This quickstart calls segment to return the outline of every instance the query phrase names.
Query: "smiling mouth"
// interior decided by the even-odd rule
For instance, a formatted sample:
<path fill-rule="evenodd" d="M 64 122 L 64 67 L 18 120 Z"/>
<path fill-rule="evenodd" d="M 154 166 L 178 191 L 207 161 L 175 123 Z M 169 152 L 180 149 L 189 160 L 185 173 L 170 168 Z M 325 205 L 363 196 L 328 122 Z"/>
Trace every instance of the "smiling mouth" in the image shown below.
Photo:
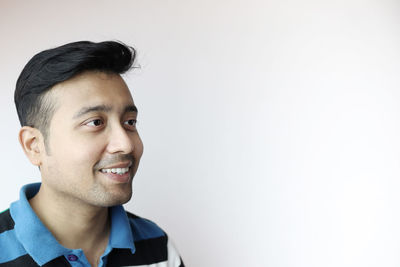
<path fill-rule="evenodd" d="M 123 175 L 129 172 L 130 169 L 132 165 L 132 162 L 130 162 L 128 166 L 124 167 L 106 168 L 100 169 L 100 172 L 105 173 L 109 173 Z"/>
<path fill-rule="evenodd" d="M 121 184 L 125 184 L 129 182 L 133 177 L 133 175 L 131 175 L 131 165 L 128 165 L 130 166 L 115 168 L 104 168 L 99 170 L 100 173 L 110 181 L 113 181 L 113 183 Z"/>
<path fill-rule="evenodd" d="M 112 173 L 122 175 L 128 172 L 129 172 L 130 167 L 125 167 L 127 168 L 119 168 L 103 169 L 99 170 L 103 173 Z"/>

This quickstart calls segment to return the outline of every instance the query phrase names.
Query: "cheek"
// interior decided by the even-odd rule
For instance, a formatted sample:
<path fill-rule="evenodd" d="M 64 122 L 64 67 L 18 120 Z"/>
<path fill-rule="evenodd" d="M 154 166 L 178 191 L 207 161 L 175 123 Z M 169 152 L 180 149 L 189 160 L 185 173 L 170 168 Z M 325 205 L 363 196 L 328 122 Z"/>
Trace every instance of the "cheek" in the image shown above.
<path fill-rule="evenodd" d="M 58 163 L 57 165 L 63 169 L 70 169 L 71 172 L 74 172 L 78 170 L 81 171 L 85 169 L 91 171 L 94 165 L 100 160 L 101 156 L 104 146 L 105 145 L 93 138 L 89 139 L 75 138 L 70 138 L 63 140 L 59 140 L 58 139 L 59 143 L 54 143 L 52 151 L 53 151 Z"/>

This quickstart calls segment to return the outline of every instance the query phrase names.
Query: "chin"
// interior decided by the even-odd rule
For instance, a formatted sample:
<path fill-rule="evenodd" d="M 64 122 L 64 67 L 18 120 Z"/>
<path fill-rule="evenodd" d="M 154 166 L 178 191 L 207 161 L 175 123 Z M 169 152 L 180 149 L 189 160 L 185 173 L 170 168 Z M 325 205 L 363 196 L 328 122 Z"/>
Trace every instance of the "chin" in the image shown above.
<path fill-rule="evenodd" d="M 110 198 L 107 204 L 108 207 L 112 206 L 121 205 L 126 203 L 129 202 L 132 196 L 132 192 L 128 193 L 130 194 L 122 195 L 113 196 L 111 199 Z"/>
<path fill-rule="evenodd" d="M 132 190 L 129 190 L 129 192 L 105 192 L 102 194 L 97 194 L 94 196 L 96 197 L 91 199 L 91 204 L 95 206 L 104 207 L 108 207 L 125 204 L 126 203 L 131 199 L 132 195 Z"/>
<path fill-rule="evenodd" d="M 129 197 L 118 199 L 112 202 L 111 205 L 108 206 L 113 206 L 125 204 L 130 201 L 131 197 L 131 194 Z"/>

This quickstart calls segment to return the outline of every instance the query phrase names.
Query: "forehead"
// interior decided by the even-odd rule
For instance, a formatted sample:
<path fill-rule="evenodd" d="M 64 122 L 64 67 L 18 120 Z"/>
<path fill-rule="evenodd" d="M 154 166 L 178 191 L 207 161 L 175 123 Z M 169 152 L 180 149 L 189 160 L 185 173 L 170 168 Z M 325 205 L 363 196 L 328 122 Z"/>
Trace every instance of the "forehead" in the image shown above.
<path fill-rule="evenodd" d="M 133 105 L 133 99 L 127 86 L 123 79 L 117 74 L 111 74 L 100 72 L 85 72 L 71 79 L 56 85 L 50 90 L 52 99 L 54 99 L 56 107 L 56 113 L 68 114 L 73 113 L 85 107 L 102 105 L 111 107 L 113 110 L 122 112 L 125 107 L 129 105 Z"/>

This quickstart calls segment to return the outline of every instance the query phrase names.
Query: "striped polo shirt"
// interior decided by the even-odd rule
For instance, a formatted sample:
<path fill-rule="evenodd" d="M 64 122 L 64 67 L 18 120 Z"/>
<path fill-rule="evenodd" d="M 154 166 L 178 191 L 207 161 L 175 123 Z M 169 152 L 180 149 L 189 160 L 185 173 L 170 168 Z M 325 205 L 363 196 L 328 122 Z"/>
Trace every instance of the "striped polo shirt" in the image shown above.
<path fill-rule="evenodd" d="M 28 201 L 32 197 L 39 191 L 40 183 L 24 185 L 20 192 L 20 199 L 12 203 L 10 208 L 0 214 L 0 267 L 24 267 L 43 266 L 48 267 L 57 266 L 90 266 L 90 265 L 81 249 L 68 249 L 61 245 L 35 214 Z M 140 217 L 128 212 L 121 206 L 110 207 L 111 225 L 111 230 L 108 245 L 100 259 L 99 266 L 109 266 L 113 267 L 124 266 L 180 267 L 184 265 L 177 251 L 165 232 L 151 221 Z"/>

